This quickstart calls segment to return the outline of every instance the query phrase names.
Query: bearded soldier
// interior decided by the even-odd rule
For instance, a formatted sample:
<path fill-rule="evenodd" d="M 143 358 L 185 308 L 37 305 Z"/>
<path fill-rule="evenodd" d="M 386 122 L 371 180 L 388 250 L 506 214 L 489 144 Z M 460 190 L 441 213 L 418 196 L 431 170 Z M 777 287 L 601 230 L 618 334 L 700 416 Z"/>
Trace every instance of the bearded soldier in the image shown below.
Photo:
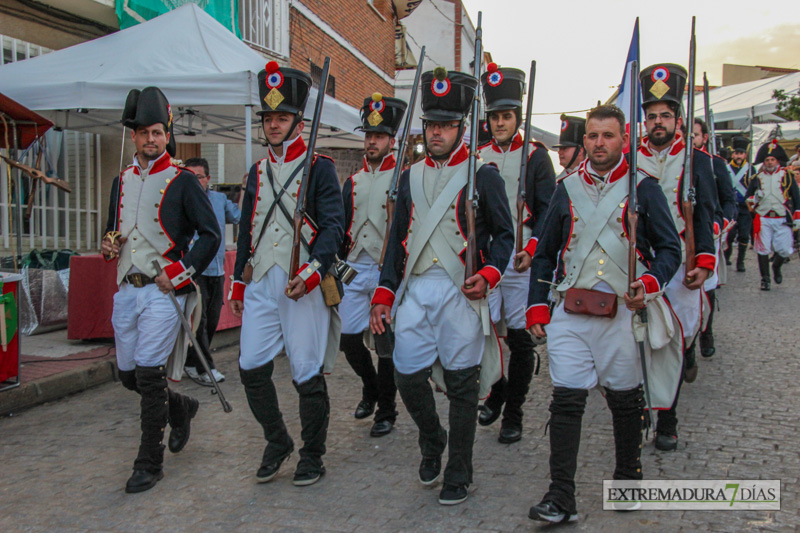
<path fill-rule="evenodd" d="M 769 254 L 775 252 L 772 267 L 775 284 L 782 283 L 781 267 L 793 252 L 792 229 L 800 226 L 800 193 L 794 174 L 783 166 L 789 161 L 785 150 L 774 140 L 760 147 L 755 164 L 763 163 L 759 172 L 752 178 L 745 195 L 755 214 L 754 225 L 755 249 L 757 254 L 761 281 L 761 290 L 770 290 Z"/>
<path fill-rule="evenodd" d="M 589 112 L 584 143 L 588 158 L 577 170 L 560 181 L 553 196 L 532 264 L 526 324 L 534 336 L 547 336 L 550 372 L 554 387 L 550 409 L 550 487 L 540 503 L 529 509 L 531 519 L 553 522 L 574 521 L 578 519 L 575 497 L 575 478 L 581 433 L 581 422 L 589 390 L 602 385 L 612 417 L 616 457 L 613 479 L 643 479 L 640 460 L 644 410 L 643 378 L 633 328 L 633 311 L 643 308 L 666 310 L 661 316 L 674 326 L 675 336 L 670 340 L 672 368 L 663 367 L 649 375 L 650 395 L 656 408 L 670 406 L 679 380 L 681 353 L 680 328 L 660 294 L 681 263 L 679 238 L 666 200 L 656 180 L 642 172 L 637 176 L 638 214 L 636 246 L 639 256 L 634 282 L 628 286 L 629 223 L 626 216 L 629 191 L 629 166 L 621 151 L 628 142 L 623 111 L 615 106 L 601 106 Z M 551 315 L 548 297 L 554 270 L 556 274 L 552 295 L 556 302 Z M 650 312 L 651 321 L 660 315 Z"/>
<path fill-rule="evenodd" d="M 745 257 L 752 231 L 753 216 L 746 202 L 746 192 L 753 174 L 755 173 L 747 159 L 747 152 L 749 141 L 742 136 L 733 137 L 732 144 L 733 151 L 732 160 L 729 166 L 737 206 L 736 219 L 736 224 L 728 236 L 728 249 L 725 256 L 728 263 L 735 243 L 738 243 L 736 266 L 737 272 L 745 272 Z"/>
<path fill-rule="evenodd" d="M 395 324 L 395 380 L 406 408 L 419 429 L 419 442 L 422 459 L 419 469 L 419 481 L 427 486 L 436 483 L 441 471 L 441 457 L 446 447 L 450 450 L 438 503 L 445 505 L 457 504 L 466 500 L 472 479 L 472 452 L 476 429 L 478 400 L 500 376 L 499 345 L 490 322 L 486 297 L 487 289 L 496 287 L 511 257 L 514 234 L 504 182 L 495 166 L 477 163 L 475 225 L 477 273 L 465 279 L 465 258 L 469 250 L 466 213 L 469 155 L 463 140 L 467 114 L 474 100 L 478 80 L 470 75 L 439 68 L 421 75 L 421 100 L 426 157 L 401 175 L 395 213 L 379 285 L 373 298 L 370 325 L 373 334 L 384 334 L 387 324 Z M 440 423 L 429 380 L 431 376 L 446 393 L 449 401 L 449 436 Z M 398 288 L 404 280 L 405 287 L 393 321 L 391 311 Z"/>
<path fill-rule="evenodd" d="M 163 476 L 163 435 L 168 422 L 172 428 L 168 444 L 171 453 L 180 452 L 188 442 L 191 421 L 199 407 L 199 401 L 169 390 L 167 361 L 174 352 L 171 366 L 178 369 L 178 380 L 186 354 L 184 338 L 180 336 L 181 320 L 167 294 L 175 289 L 180 305 L 186 305 L 187 295 L 195 291 L 192 280 L 202 273 L 214 257 L 220 241 L 220 231 L 210 202 L 194 174 L 171 163 L 170 155 L 174 154 L 175 144 L 172 134 L 172 114 L 166 98 L 157 87 L 148 87 L 141 91 L 133 90 L 129 93 L 123 113 L 122 124 L 132 130 L 131 136 L 137 151 L 132 164 L 113 182 L 105 236 L 100 247 L 107 261 L 119 256 L 117 266 L 119 290 L 114 296 L 112 323 L 114 327 L 119 378 L 123 386 L 141 395 L 141 441 L 133 472 L 126 485 L 126 492 L 133 493 L 151 489 Z M 198 235 L 190 251 L 189 245 L 197 231 Z M 154 267 L 153 262 L 158 262 L 161 273 Z"/>
<path fill-rule="evenodd" d="M 690 383 L 696 379 L 695 340 L 701 328 L 703 304 L 705 300 L 702 289 L 706 279 L 715 271 L 716 261 L 713 227 L 717 198 L 713 172 L 707 156 L 696 149 L 691 184 L 684 177 L 684 156 L 687 145 L 680 131 L 683 121 L 681 114 L 682 98 L 687 76 L 685 68 L 672 64 L 650 66 L 640 73 L 647 132 L 639 151 L 639 167 L 657 179 L 668 201 L 674 223 L 680 235 L 685 239 L 685 224 L 682 202 L 685 187 L 695 187 L 696 199 L 692 218 L 696 251 L 696 267 L 687 272 L 683 263 L 664 290 L 681 323 L 685 341 L 685 380 Z M 671 409 L 659 412 L 656 442 L 656 447 L 661 450 L 673 450 L 677 448 L 677 419 L 675 411 L 680 390 Z"/>
<path fill-rule="evenodd" d="M 326 305 L 319 285 L 334 262 L 343 238 L 344 216 L 339 183 L 332 160 L 323 156 L 315 156 L 306 191 L 306 221 L 302 230 L 302 238 L 308 259 L 297 272 L 288 272 L 293 237 L 292 214 L 296 206 L 307 148 L 300 134 L 304 130 L 303 115 L 312 81 L 307 73 L 270 62 L 258 75 L 262 109 L 259 113 L 270 153 L 250 169 L 245 190 L 233 282 L 230 296 L 232 312 L 242 318 L 240 358 L 240 374 L 251 411 L 263 429 L 267 444 L 256 478 L 258 482 L 268 482 L 276 476 L 281 465 L 295 448 L 283 420 L 273 380 L 274 358 L 284 351 L 288 357 L 294 386 L 299 396 L 302 447 L 292 483 L 298 487 L 316 483 L 326 473 L 323 464 L 330 406 L 323 369 L 330 370 L 338 351 L 341 324 L 337 312 Z"/>
<path fill-rule="evenodd" d="M 386 206 L 387 194 L 397 162 L 392 152 L 396 134 L 407 106 L 406 102 L 374 93 L 371 98 L 366 98 L 361 110 L 362 129 L 365 133 L 363 168 L 345 181 L 342 189 L 346 232 L 340 257 L 349 259 L 349 263 L 359 273 L 347 287 L 339 308 L 342 318 L 341 348 L 354 372 L 363 380 L 362 397 L 354 414 L 356 419 L 366 418 L 374 412 L 376 403 L 379 407 L 369 434 L 373 437 L 380 437 L 390 433 L 397 417 L 395 398 L 394 368 L 391 357 L 379 357 L 376 371 L 370 352 L 364 344 L 363 335 L 369 324 L 370 299 L 378 284 L 380 273 L 379 266 L 386 228 Z"/>
<path fill-rule="evenodd" d="M 538 142 L 526 142 L 519 130 L 522 120 L 522 105 L 525 72 L 511 68 L 499 68 L 491 62 L 481 78 L 488 124 L 492 137 L 491 141 L 479 149 L 480 159 L 497 166 L 504 181 L 513 220 L 518 216 L 516 205 L 519 185 L 521 160 L 524 153 L 527 158 L 523 236 L 524 249 L 510 256 L 503 278 L 497 288 L 491 292 L 489 299 L 492 321 L 499 324 L 504 318 L 507 333 L 506 342 L 510 350 L 507 378 L 503 377 L 493 385 L 491 394 L 482 407 L 478 422 L 483 426 L 491 425 L 500 415 L 502 409 L 503 419 L 498 440 L 502 443 L 512 443 L 520 440 L 522 435 L 522 408 L 534 370 L 534 342 L 525 329 L 524 315 L 530 264 L 542 226 L 549 201 L 555 186 L 555 173 L 545 145 Z"/>
<path fill-rule="evenodd" d="M 558 181 L 575 170 L 586 158 L 586 151 L 583 144 L 585 129 L 586 119 L 572 116 L 561 115 L 561 128 L 559 136 L 559 143 L 553 146 L 558 149 L 559 164 L 561 164 L 563 168 L 562 172 L 556 177 Z"/>

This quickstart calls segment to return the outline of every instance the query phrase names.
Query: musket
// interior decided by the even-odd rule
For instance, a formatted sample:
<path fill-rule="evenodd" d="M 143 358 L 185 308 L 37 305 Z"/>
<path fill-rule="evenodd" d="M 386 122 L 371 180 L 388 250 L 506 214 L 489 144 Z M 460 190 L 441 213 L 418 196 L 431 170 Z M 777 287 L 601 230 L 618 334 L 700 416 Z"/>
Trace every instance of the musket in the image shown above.
<path fill-rule="evenodd" d="M 299 269 L 299 263 L 302 234 L 302 226 L 306 213 L 307 193 L 314 156 L 314 151 L 318 133 L 329 74 L 330 58 L 326 56 L 324 62 L 322 73 L 319 84 L 314 114 L 310 131 L 306 156 L 293 219 L 293 236 L 289 270 L 289 280 L 293 279 Z"/>
<path fill-rule="evenodd" d="M 696 67 L 695 62 L 696 54 L 695 23 L 696 19 L 693 15 L 690 48 L 688 90 L 686 112 L 686 143 L 683 170 L 682 209 L 685 225 L 684 239 L 685 245 L 685 273 L 691 272 L 696 266 L 696 255 L 693 214 L 696 193 L 693 181 L 694 148 L 693 141 L 694 109 L 695 104 L 694 91 L 696 75 Z M 693 280 L 686 275 L 684 280 L 688 283 Z"/>
<path fill-rule="evenodd" d="M 532 60 L 530 69 L 526 109 L 526 116 L 524 128 L 523 145 L 521 149 L 521 154 L 520 173 L 516 206 L 517 210 L 517 220 L 515 248 L 518 255 L 524 248 L 523 238 L 524 220 L 524 216 L 526 205 L 526 197 L 527 193 L 526 188 L 528 156 L 528 143 L 531 137 L 532 121 L 532 107 L 536 70 L 536 61 Z M 515 261 L 515 270 L 519 265 L 519 261 Z"/>
<path fill-rule="evenodd" d="M 379 264 L 379 269 L 382 269 L 383 264 L 386 252 L 397 198 L 399 177 L 404 167 L 406 155 L 406 147 L 421 76 L 426 47 L 423 45 L 421 48 L 418 64 L 408 104 L 405 118 L 403 131 L 398 148 L 398 155 L 387 195 L 386 208 L 386 226 Z"/>
<path fill-rule="evenodd" d="M 636 280 L 637 267 L 638 263 L 637 250 L 638 208 L 638 178 L 638 128 L 634 126 L 639 122 L 639 63 L 635 59 L 631 64 L 631 74 L 632 86 L 629 115 L 630 124 L 629 145 L 629 192 L 627 210 L 628 233 L 629 239 L 628 270 L 628 290 Z M 644 384 L 644 392 L 650 418 L 650 427 L 655 427 L 655 423 L 653 405 L 651 401 L 646 359 L 645 339 L 637 339 L 637 343 Z M 646 329 L 647 321 L 647 312 L 645 307 L 636 312 L 642 324 Z"/>
<path fill-rule="evenodd" d="M 708 151 L 712 158 L 716 157 L 717 153 L 716 140 L 713 111 L 712 112 L 709 93 L 709 86 L 706 71 L 703 75 L 704 82 L 704 86 L 703 90 L 704 96 L 705 120 L 708 128 L 709 134 Z"/>
<path fill-rule="evenodd" d="M 465 262 L 465 281 L 475 275 L 477 271 L 477 249 L 475 219 L 475 214 L 478 204 L 478 196 L 476 184 L 477 162 L 477 150 L 480 92 L 481 86 L 479 82 L 476 87 L 470 118 L 470 141 L 468 165 L 468 178 L 467 191 L 468 195 L 465 204 L 465 210 L 467 226 L 467 242 Z M 482 54 L 482 12 L 478 11 L 475 44 L 475 52 L 473 68 L 473 75 L 480 80 L 480 73 Z M 471 288 L 471 285 L 464 285 L 467 289 Z"/>
<path fill-rule="evenodd" d="M 204 370 L 212 383 L 213 391 L 218 397 L 222 405 L 224 412 L 229 413 L 232 411 L 232 407 L 224 396 L 209 366 L 204 352 L 196 338 L 191 326 L 183 313 L 181 306 L 177 300 L 174 290 L 171 290 L 168 294 L 169 298 L 172 303 L 181 322 L 183 328 L 189 339 L 190 345 L 193 346 Z M 158 276 L 162 271 L 157 261 L 153 259 L 152 264 Z"/>
<path fill-rule="evenodd" d="M 749 186 L 749 183 L 752 178 L 753 174 L 753 157 L 754 133 L 754 126 L 755 116 L 754 107 L 751 107 L 751 111 L 750 115 L 751 121 L 749 131 L 749 135 L 750 143 L 748 147 L 748 166 L 747 181 L 746 185 Z"/>

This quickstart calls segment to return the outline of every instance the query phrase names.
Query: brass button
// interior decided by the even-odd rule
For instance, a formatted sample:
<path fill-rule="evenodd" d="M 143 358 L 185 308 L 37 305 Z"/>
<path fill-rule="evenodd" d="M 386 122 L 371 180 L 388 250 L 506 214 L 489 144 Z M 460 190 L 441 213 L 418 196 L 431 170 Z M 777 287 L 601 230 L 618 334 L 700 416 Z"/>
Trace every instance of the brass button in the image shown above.
<path fill-rule="evenodd" d="M 275 241 L 274 246 L 277 247 L 278 245 L 277 241 L 276 243 Z"/>
<path fill-rule="evenodd" d="M 413 232 L 412 231 L 410 228 L 408 231 L 409 234 Z"/>
<path fill-rule="evenodd" d="M 125 206 L 122 204 L 121 203 L 119 207 L 122 208 Z"/>
<path fill-rule="evenodd" d="M 433 263 L 438 263 L 438 258 L 433 258 Z"/>
<path fill-rule="evenodd" d="M 132 253 L 135 253 L 137 251 L 134 249 L 133 248 Z"/>
<path fill-rule="evenodd" d="M 164 194 L 165 190 L 166 189 L 160 189 L 160 193 L 163 194 Z"/>
<path fill-rule="evenodd" d="M 678 188 L 674 188 L 673 191 L 675 193 L 679 192 L 678 191 Z"/>
<path fill-rule="evenodd" d="M 296 179 L 296 184 L 300 185 L 301 184 L 301 180 L 299 178 L 297 181 Z"/>
<path fill-rule="evenodd" d="M 126 194 L 124 192 L 120 192 L 120 197 L 122 197 Z M 163 194 L 163 189 L 162 192 Z"/>
<path fill-rule="evenodd" d="M 167 178 L 165 181 L 166 184 L 169 184 L 171 181 L 171 179 Z"/>
<path fill-rule="evenodd" d="M 265 184 L 263 182 L 259 182 L 259 186 L 263 186 Z"/>
<path fill-rule="evenodd" d="M 465 242 L 463 242 L 463 246 L 466 247 L 468 246 L 468 244 L 465 240 Z"/>
<path fill-rule="evenodd" d="M 452 218 L 451 217 L 451 222 L 456 222 L 456 219 Z"/>
<path fill-rule="evenodd" d="M 277 232 L 279 232 L 279 228 L 276 227 L 275 230 Z"/>
<path fill-rule="evenodd" d="M 605 262 L 605 260 L 603 259 L 601 259 L 598 261 L 600 265 L 603 265 Z"/>
<path fill-rule="evenodd" d="M 310 268 L 307 268 L 307 273 L 309 273 L 309 274 L 313 272 L 314 271 Z"/>
<path fill-rule="evenodd" d="M 124 221 L 120 218 L 119 221 L 121 223 Z"/>
<path fill-rule="evenodd" d="M 620 203 L 619 206 L 620 208 L 624 208 L 625 207 L 625 203 L 623 202 L 624 203 Z"/>
<path fill-rule="evenodd" d="M 579 221 L 579 217 L 575 216 L 574 218 L 573 216 L 573 221 Z"/>
<path fill-rule="evenodd" d="M 617 217 L 617 222 L 622 222 L 622 217 Z"/>
<path fill-rule="evenodd" d="M 292 195 L 292 197 L 297 197 L 297 193 L 295 192 L 293 192 Z"/>
<path fill-rule="evenodd" d="M 455 232 L 456 235 L 460 235 L 460 232 L 458 231 Z"/>
<path fill-rule="evenodd" d="M 621 238 L 622 237 L 626 237 L 626 235 L 624 231 L 620 233 Z"/>
<path fill-rule="evenodd" d="M 357 206 L 355 206 L 353 207 L 354 211 L 357 210 Z"/>
<path fill-rule="evenodd" d="M 165 233 L 162 231 L 159 232 L 160 235 L 164 235 Z"/>
<path fill-rule="evenodd" d="M 354 182 L 352 182 L 354 186 L 358 183 L 354 180 L 352 181 Z"/>
<path fill-rule="evenodd" d="M 597 272 L 598 277 L 599 276 L 602 276 L 603 275 L 603 271 L 601 270 Z"/>
<path fill-rule="evenodd" d="M 387 205 L 383 204 L 382 203 L 381 208 L 385 208 L 386 206 Z"/>
<path fill-rule="evenodd" d="M 159 208 L 161 206 L 157 203 L 155 203 L 154 206 L 155 208 Z"/>
<path fill-rule="evenodd" d="M 673 205 L 677 205 L 677 201 L 675 201 L 674 200 Z"/>
<path fill-rule="evenodd" d="M 154 222 L 159 222 L 158 218 L 154 218 Z"/>
<path fill-rule="evenodd" d="M 364 233 L 363 238 L 367 238 L 367 235 L 365 234 Z"/>
<path fill-rule="evenodd" d="M 571 236 L 571 238 L 576 238 L 577 236 L 577 234 L 576 233 L 572 233 Z"/>
<path fill-rule="evenodd" d="M 137 237 L 133 237 L 133 240 L 137 240 Z"/>
<path fill-rule="evenodd" d="M 357 194 L 357 192 L 353 191 L 352 194 L 354 196 L 358 195 Z"/>
<path fill-rule="evenodd" d="M 455 205 L 451 205 L 451 209 L 455 209 Z"/>
<path fill-rule="evenodd" d="M 257 201 L 261 201 L 261 197 L 259 195 L 257 198 Z"/>

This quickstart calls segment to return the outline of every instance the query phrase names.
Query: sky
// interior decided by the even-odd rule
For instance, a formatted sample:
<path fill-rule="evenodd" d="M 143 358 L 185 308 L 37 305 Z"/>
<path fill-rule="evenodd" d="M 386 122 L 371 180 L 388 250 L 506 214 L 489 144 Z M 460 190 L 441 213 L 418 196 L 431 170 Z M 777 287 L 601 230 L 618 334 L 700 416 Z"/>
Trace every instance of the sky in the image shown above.
<path fill-rule="evenodd" d="M 478 10 L 482 11 L 484 48 L 498 65 L 529 70 L 531 60 L 537 60 L 536 86 L 534 92 L 534 113 L 553 113 L 535 118 L 534 124 L 553 132 L 559 131 L 560 112 L 584 110 L 608 99 L 620 83 L 636 17 L 640 17 L 640 48 L 642 68 L 658 62 L 678 63 L 687 68 L 692 15 L 696 15 L 697 67 L 697 84 L 702 83 L 702 72 L 707 71 L 711 86 L 722 84 L 722 63 L 800 68 L 800 26 L 796 1 L 777 0 L 761 1 L 674 0 L 668 3 L 616 0 L 595 1 L 583 0 L 544 2 L 537 0 L 462 0 L 473 23 L 477 23 Z M 585 111 L 574 114 L 585 116 Z"/>

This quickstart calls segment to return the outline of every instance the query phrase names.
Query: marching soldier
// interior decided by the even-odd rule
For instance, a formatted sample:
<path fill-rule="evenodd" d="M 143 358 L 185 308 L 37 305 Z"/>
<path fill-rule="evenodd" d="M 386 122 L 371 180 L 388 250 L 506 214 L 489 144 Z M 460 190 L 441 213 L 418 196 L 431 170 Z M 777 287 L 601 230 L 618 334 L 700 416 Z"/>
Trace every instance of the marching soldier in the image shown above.
<path fill-rule="evenodd" d="M 490 63 L 481 78 L 488 124 L 492 137 L 491 141 L 478 150 L 482 160 L 496 165 L 503 178 L 515 228 L 518 214 L 516 206 L 519 184 L 522 153 L 527 158 L 525 212 L 523 235 L 524 249 L 518 253 L 512 253 L 499 286 L 491 292 L 489 299 L 492 321 L 497 324 L 504 319 L 507 331 L 506 342 L 509 348 L 508 379 L 504 376 L 493 385 L 490 396 L 482 406 L 478 421 L 483 426 L 488 426 L 498 419 L 502 410 L 503 418 L 498 440 L 502 443 L 512 443 L 520 440 L 522 435 L 522 408 L 534 371 L 535 361 L 533 340 L 525 329 L 525 307 L 530 265 L 550 198 L 555 187 L 555 173 L 545 145 L 538 142 L 526 142 L 519 130 L 522 123 L 522 104 L 525 76 L 523 71 L 511 68 L 498 68 L 495 63 Z"/>
<path fill-rule="evenodd" d="M 172 136 L 172 114 L 165 95 L 156 86 L 129 92 L 121 123 L 132 130 L 131 137 L 137 149 L 133 162 L 113 182 L 106 229 L 100 248 L 107 261 L 119 256 L 117 264 L 119 291 L 115 294 L 112 321 L 114 327 L 119 378 L 124 387 L 141 395 L 141 441 L 132 476 L 128 479 L 125 490 L 129 493 L 147 491 L 163 478 L 164 431 L 168 422 L 171 427 L 168 445 L 172 454 L 181 451 L 188 441 L 191 421 L 200 406 L 197 400 L 170 390 L 168 386 L 168 358 L 180 377 L 186 352 L 180 319 L 167 293 L 175 290 L 180 304 L 187 307 L 187 295 L 195 291 L 192 280 L 202 273 L 214 257 L 220 241 L 219 227 L 209 200 L 194 174 L 170 163 L 176 145 Z M 198 235 L 190 251 L 189 245 L 196 231 Z M 161 269 L 160 274 L 153 265 L 155 260 Z"/>
<path fill-rule="evenodd" d="M 555 178 L 559 180 L 574 171 L 586 158 L 586 153 L 583 143 L 585 132 L 586 119 L 572 116 L 562 115 L 561 130 L 559 136 L 559 143 L 553 146 L 558 149 L 559 164 L 563 167 L 562 172 Z"/>
<path fill-rule="evenodd" d="M 745 257 L 752 231 L 753 216 L 746 203 L 746 193 L 754 171 L 747 158 L 749 141 L 745 137 L 738 136 L 733 138 L 732 143 L 733 153 L 731 162 L 729 166 L 731 174 L 732 185 L 735 193 L 737 207 L 736 218 L 736 224 L 728 236 L 728 249 L 725 256 L 728 263 L 732 253 L 734 241 L 738 244 L 736 266 L 736 272 L 745 272 Z"/>
<path fill-rule="evenodd" d="M 532 335 L 547 336 L 550 372 L 554 387 L 550 408 L 550 487 L 540 503 L 529 509 L 531 519 L 553 522 L 574 521 L 578 519 L 575 497 L 575 478 L 581 433 L 581 422 L 589 390 L 602 385 L 612 416 L 616 456 L 614 479 L 642 479 L 641 447 L 644 412 L 643 376 L 633 329 L 633 311 L 643 308 L 662 310 L 662 314 L 650 312 L 648 321 L 669 320 L 676 334 L 668 345 L 672 369 L 665 366 L 647 376 L 654 408 L 669 406 L 677 388 L 681 366 L 680 328 L 660 294 L 679 267 L 681 256 L 679 239 L 665 198 L 656 179 L 641 172 L 637 176 L 638 210 L 636 245 L 639 256 L 635 281 L 629 286 L 628 277 L 629 223 L 626 216 L 630 186 L 629 166 L 621 151 L 628 142 L 623 111 L 615 106 L 600 106 L 589 112 L 584 143 L 588 158 L 578 169 L 559 182 L 550 204 L 531 268 L 527 324 Z M 556 275 L 553 293 L 556 303 L 551 316 L 548 297 L 554 270 Z"/>
<path fill-rule="evenodd" d="M 425 486 L 435 483 L 441 473 L 441 458 L 446 446 L 450 451 L 438 503 L 445 505 L 457 504 L 466 500 L 472 479 L 472 452 L 475 435 L 479 395 L 500 377 L 499 344 L 490 323 L 486 297 L 487 289 L 496 287 L 512 253 L 514 231 L 502 177 L 494 166 L 477 163 L 476 190 L 479 199 L 475 214 L 478 272 L 465 280 L 464 260 L 468 247 L 466 212 L 469 152 L 463 140 L 467 116 L 479 81 L 470 75 L 438 68 L 421 75 L 421 100 L 426 158 L 402 173 L 393 222 L 379 285 L 373 298 L 370 325 L 373 334 L 384 334 L 387 325 L 395 324 L 395 380 L 406 408 L 419 429 L 419 443 L 422 456 L 418 477 Z M 430 378 L 446 391 L 449 402 L 449 438 L 437 415 Z M 394 321 L 390 315 L 398 288 L 404 280 L 405 286 Z"/>
<path fill-rule="evenodd" d="M 775 284 L 782 283 L 781 267 L 793 252 L 792 229 L 800 226 L 800 193 L 794 174 L 784 167 L 788 161 L 788 157 L 784 149 L 774 140 L 760 147 L 755 164 L 763 163 L 761 169 L 751 180 L 745 195 L 755 214 L 754 225 L 755 246 L 761 278 L 761 290 L 770 291 L 769 254 L 775 252 L 772 267 Z"/>
<path fill-rule="evenodd" d="M 708 143 L 716 141 L 709 138 L 709 128 L 701 118 L 694 118 L 693 141 L 694 147 L 703 152 L 712 168 L 715 179 L 717 198 L 714 226 L 715 246 L 717 257 L 716 270 L 705 282 L 704 287 L 710 307 L 706 327 L 700 334 L 700 353 L 705 357 L 714 356 L 715 350 L 713 332 L 713 322 L 716 304 L 716 288 L 726 282 L 726 271 L 723 263 L 722 249 L 723 237 L 735 215 L 735 198 L 726 161 L 719 155 L 711 156 L 707 149 Z"/>
<path fill-rule="evenodd" d="M 233 282 L 230 299 L 233 315 L 242 317 L 240 357 L 240 373 L 251 412 L 263 428 L 267 445 L 255 479 L 261 483 L 272 480 L 295 446 L 284 424 L 272 378 L 275 357 L 284 350 L 288 357 L 294 385 L 299 395 L 299 408 L 303 445 L 293 480 L 295 486 L 306 486 L 317 482 L 325 472 L 323 464 L 330 406 L 323 369 L 329 370 L 338 352 L 340 328 L 339 314 L 326 305 L 320 285 L 333 263 L 342 241 L 344 218 L 339 183 L 332 159 L 316 155 L 308 182 L 306 223 L 302 230 L 302 239 L 309 258 L 297 272 L 288 272 L 293 236 L 292 216 L 296 205 L 307 149 L 302 137 L 304 111 L 312 81 L 307 73 L 294 69 L 282 67 L 272 60 L 258 75 L 262 109 L 259 113 L 270 153 L 250 169 L 245 190 Z"/>
<path fill-rule="evenodd" d="M 692 383 L 696 378 L 695 339 L 701 328 L 704 301 L 702 288 L 707 278 L 715 271 L 716 261 L 713 227 L 716 202 L 716 189 L 712 167 L 702 159 L 708 157 L 696 149 L 692 185 L 683 180 L 684 153 L 688 146 L 679 131 L 683 124 L 681 113 L 682 98 L 687 76 L 686 70 L 679 65 L 663 64 L 645 68 L 640 75 L 647 134 L 639 150 L 639 167 L 657 179 L 668 201 L 674 224 L 684 239 L 685 226 L 682 204 L 684 189 L 693 185 L 696 192 L 696 202 L 693 213 L 693 223 L 696 254 L 696 267 L 690 271 L 685 270 L 685 253 L 680 267 L 665 289 L 665 293 L 681 324 L 685 340 L 685 380 Z M 677 418 L 675 413 L 680 389 L 670 410 L 659 411 L 655 448 L 661 450 L 673 450 L 677 448 Z"/>
<path fill-rule="evenodd" d="M 369 434 L 373 437 L 380 437 L 390 433 L 397 417 L 395 397 L 394 367 L 391 357 L 379 357 L 376 371 L 370 352 L 364 344 L 363 335 L 369 325 L 370 300 L 378 284 L 380 273 L 379 267 L 386 228 L 386 206 L 387 194 L 397 162 L 392 152 L 395 142 L 395 136 L 400 125 L 407 105 L 404 101 L 376 93 L 364 101 L 361 111 L 362 129 L 365 133 L 363 168 L 345 181 L 342 190 L 346 232 L 340 257 L 347 258 L 358 274 L 345 290 L 339 309 L 342 319 L 341 349 L 350 365 L 363 382 L 362 397 L 354 414 L 356 419 L 366 418 L 374 412 L 376 403 L 379 407 Z"/>

